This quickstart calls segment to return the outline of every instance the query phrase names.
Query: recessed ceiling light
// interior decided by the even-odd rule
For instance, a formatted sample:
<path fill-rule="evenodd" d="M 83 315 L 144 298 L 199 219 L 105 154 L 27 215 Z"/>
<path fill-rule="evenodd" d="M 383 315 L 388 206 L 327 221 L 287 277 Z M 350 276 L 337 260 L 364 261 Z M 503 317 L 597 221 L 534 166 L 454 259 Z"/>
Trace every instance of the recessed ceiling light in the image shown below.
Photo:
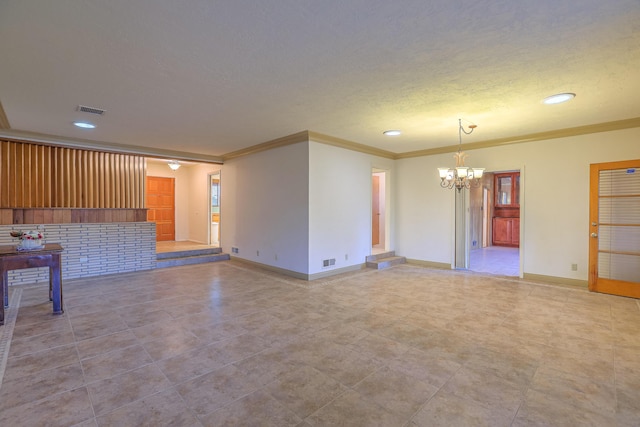
<path fill-rule="evenodd" d="M 562 103 L 573 99 L 577 95 L 574 93 L 559 93 L 561 94 L 556 94 L 545 98 L 542 103 L 549 105 Z"/>
<path fill-rule="evenodd" d="M 85 129 L 94 129 L 96 126 L 94 124 L 87 122 L 83 122 L 77 121 L 73 123 L 76 126 Z"/>
<path fill-rule="evenodd" d="M 399 130 L 386 130 L 388 131 L 384 131 L 383 134 L 389 136 L 397 136 L 401 134 L 401 131 Z"/>

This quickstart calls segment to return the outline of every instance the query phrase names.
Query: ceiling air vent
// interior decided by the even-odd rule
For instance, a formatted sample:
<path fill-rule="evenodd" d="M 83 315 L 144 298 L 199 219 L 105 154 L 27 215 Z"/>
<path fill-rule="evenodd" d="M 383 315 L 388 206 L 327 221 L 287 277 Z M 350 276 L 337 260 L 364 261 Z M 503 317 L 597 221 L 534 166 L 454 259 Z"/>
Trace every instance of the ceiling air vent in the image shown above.
<path fill-rule="evenodd" d="M 83 105 L 78 105 L 77 110 L 77 111 L 89 113 L 93 114 L 102 115 L 105 113 L 105 110 L 98 108 L 85 106 Z"/>

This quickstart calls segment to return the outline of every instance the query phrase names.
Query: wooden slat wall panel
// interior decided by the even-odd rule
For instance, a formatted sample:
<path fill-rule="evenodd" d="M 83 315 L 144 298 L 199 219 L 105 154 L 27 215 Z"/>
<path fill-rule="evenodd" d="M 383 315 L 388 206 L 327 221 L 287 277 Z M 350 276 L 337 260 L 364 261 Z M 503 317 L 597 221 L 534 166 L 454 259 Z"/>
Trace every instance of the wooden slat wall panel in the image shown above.
<path fill-rule="evenodd" d="M 0 140 L 0 208 L 92 208 L 115 209 L 144 209 L 144 191 L 146 168 L 146 160 L 141 156 L 93 151 L 26 143 L 4 140 Z"/>

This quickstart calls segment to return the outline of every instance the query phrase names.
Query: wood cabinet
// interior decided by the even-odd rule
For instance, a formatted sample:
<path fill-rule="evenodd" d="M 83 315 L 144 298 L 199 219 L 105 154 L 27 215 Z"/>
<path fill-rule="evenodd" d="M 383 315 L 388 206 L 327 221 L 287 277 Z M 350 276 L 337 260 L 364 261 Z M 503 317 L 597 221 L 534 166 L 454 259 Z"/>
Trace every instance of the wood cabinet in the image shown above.
<path fill-rule="evenodd" d="M 520 224 L 519 214 L 520 210 L 519 200 L 520 196 L 520 172 L 507 172 L 505 173 L 496 173 L 494 176 L 495 199 L 494 197 L 492 244 L 498 246 L 505 246 L 518 247 L 520 242 L 519 234 Z"/>
<path fill-rule="evenodd" d="M 498 217 L 493 217 L 493 244 L 500 246 L 519 246 L 520 218 Z"/>
<path fill-rule="evenodd" d="M 495 174 L 495 207 L 506 207 L 519 208 L 519 196 L 520 190 L 519 186 L 520 176 L 520 172 L 512 172 L 508 173 Z"/>

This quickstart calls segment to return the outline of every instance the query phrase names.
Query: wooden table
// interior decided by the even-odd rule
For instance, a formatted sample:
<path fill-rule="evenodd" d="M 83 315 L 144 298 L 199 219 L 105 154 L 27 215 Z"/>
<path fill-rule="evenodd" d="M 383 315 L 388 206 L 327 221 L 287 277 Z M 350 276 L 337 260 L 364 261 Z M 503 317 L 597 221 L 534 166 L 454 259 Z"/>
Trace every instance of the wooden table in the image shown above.
<path fill-rule="evenodd" d="M 64 249 L 60 244 L 45 244 L 43 249 L 23 251 L 18 251 L 14 245 L 6 246 L 0 246 L 0 325 L 4 324 L 4 308 L 8 306 L 8 271 L 12 270 L 21 269 L 43 267 L 49 267 L 49 300 L 53 302 L 53 314 L 63 314 L 63 308 L 62 286 L 61 269 L 61 255 Z"/>

